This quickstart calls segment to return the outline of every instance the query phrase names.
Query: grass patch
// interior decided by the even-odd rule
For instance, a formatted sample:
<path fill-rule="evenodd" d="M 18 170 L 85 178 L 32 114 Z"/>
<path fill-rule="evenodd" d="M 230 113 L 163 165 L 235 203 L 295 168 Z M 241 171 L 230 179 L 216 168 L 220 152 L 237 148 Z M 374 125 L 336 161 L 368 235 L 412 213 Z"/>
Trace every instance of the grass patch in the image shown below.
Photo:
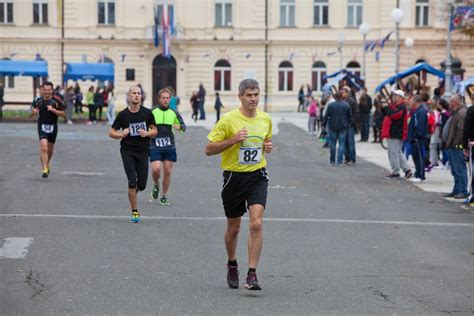
<path fill-rule="evenodd" d="M 24 110 L 13 110 L 9 109 L 7 110 L 3 110 L 3 119 L 6 120 L 36 120 L 36 118 L 31 111 L 26 109 Z M 75 120 L 76 119 L 83 120 L 87 120 L 89 116 L 88 112 L 86 111 L 84 112 L 79 114 L 73 113 L 72 119 Z M 106 118 L 105 112 L 103 112 L 103 120 L 105 116 Z"/>
<path fill-rule="evenodd" d="M 23 119 L 32 118 L 32 112 L 28 110 L 3 110 L 3 118 L 6 119 L 10 119 L 14 118 Z"/>

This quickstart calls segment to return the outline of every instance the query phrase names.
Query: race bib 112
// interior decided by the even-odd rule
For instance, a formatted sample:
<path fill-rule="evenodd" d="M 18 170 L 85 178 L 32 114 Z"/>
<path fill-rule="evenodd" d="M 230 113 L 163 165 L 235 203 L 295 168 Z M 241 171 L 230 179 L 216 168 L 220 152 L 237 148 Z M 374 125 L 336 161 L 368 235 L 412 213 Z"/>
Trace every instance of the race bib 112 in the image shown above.
<path fill-rule="evenodd" d="M 171 147 L 171 141 L 170 137 L 163 137 L 161 138 L 156 138 L 155 141 L 156 147 L 163 148 L 167 147 Z"/>

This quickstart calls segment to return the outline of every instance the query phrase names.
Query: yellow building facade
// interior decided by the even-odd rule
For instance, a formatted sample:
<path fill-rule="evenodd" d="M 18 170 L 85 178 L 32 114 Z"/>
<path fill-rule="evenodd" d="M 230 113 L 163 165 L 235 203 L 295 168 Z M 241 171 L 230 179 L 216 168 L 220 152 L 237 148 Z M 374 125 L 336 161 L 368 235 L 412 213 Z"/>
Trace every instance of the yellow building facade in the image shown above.
<path fill-rule="evenodd" d="M 190 109 L 188 100 L 201 81 L 207 91 L 206 108 L 212 110 L 215 91 L 219 91 L 226 109 L 238 106 L 237 91 L 238 83 L 245 78 L 256 78 L 260 83 L 269 111 L 295 110 L 297 106 L 297 94 L 301 85 L 311 85 L 316 95 L 320 94 L 323 76 L 349 66 L 361 74 L 364 54 L 364 43 L 358 27 L 362 22 L 370 23 L 370 31 L 367 35 L 367 41 L 383 39 L 396 28 L 390 13 L 397 5 L 397 0 L 78 0 L 0 0 L 0 58 L 19 60 L 45 59 L 48 63 L 49 79 L 55 84 L 60 84 L 63 70 L 62 62 L 112 62 L 115 67 L 115 89 L 119 103 L 124 104 L 126 91 L 130 85 L 140 83 L 148 95 L 146 105 L 150 106 L 153 101 L 152 97 L 160 87 L 173 86 L 181 100 L 180 110 L 186 111 Z M 400 69 L 407 68 L 422 59 L 437 68 L 446 57 L 447 19 L 447 0 L 398 0 L 398 4 L 405 14 L 400 26 Z M 366 82 L 370 92 L 379 83 L 394 73 L 395 63 L 395 33 L 382 48 L 378 46 L 366 53 Z M 473 40 L 457 32 L 452 32 L 452 56 L 462 61 L 466 77 L 474 75 Z M 25 77 L 1 78 L 5 87 L 5 101 L 29 101 L 33 94 L 32 78 Z M 154 45 L 155 12 L 160 21 L 163 7 L 167 7 L 173 29 L 170 42 L 170 57 L 163 58 L 163 35 L 159 26 L 159 46 Z M 98 82 L 79 82 L 83 91 Z M 405 38 L 412 38 L 415 44 L 410 48 L 404 46 Z M 429 85 L 434 87 L 438 81 L 430 78 Z"/>

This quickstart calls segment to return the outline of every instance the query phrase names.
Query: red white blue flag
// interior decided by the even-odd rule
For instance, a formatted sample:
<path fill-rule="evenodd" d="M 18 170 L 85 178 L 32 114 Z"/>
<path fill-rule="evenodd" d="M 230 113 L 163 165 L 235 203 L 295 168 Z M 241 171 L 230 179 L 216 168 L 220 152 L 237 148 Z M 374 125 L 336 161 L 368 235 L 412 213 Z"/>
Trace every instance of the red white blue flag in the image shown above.
<path fill-rule="evenodd" d="M 170 40 L 171 36 L 170 31 L 170 22 L 168 12 L 168 7 L 166 1 L 163 6 L 162 15 L 162 24 L 163 38 L 162 42 L 163 52 L 162 51 L 163 56 L 168 57 L 170 56 Z"/>

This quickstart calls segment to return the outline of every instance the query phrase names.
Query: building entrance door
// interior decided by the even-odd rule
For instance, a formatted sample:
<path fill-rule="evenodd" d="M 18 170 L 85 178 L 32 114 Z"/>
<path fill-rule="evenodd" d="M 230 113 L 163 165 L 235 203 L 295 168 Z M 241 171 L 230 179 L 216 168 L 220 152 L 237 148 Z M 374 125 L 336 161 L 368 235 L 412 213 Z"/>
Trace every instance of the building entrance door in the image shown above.
<path fill-rule="evenodd" d="M 163 88 L 168 87 L 172 87 L 176 93 L 176 71 L 177 67 L 176 65 L 176 61 L 171 55 L 168 59 L 160 54 L 154 58 L 153 63 L 153 82 L 152 80 L 153 88 L 153 105 L 158 104 L 158 91 Z"/>

